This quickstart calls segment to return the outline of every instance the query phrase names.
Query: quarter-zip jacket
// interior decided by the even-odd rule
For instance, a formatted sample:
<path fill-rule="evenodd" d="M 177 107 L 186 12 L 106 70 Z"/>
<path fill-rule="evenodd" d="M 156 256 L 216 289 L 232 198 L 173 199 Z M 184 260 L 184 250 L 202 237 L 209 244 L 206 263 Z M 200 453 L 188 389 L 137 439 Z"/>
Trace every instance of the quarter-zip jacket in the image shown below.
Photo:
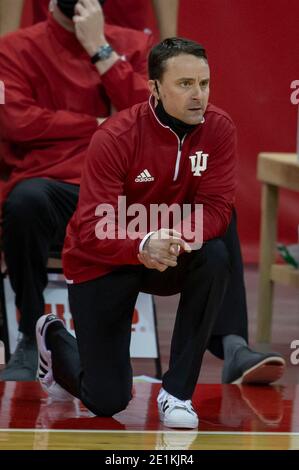
<path fill-rule="evenodd" d="M 3 185 L 3 200 L 16 184 L 24 179 L 39 177 L 49 178 L 79 185 L 84 157 L 92 136 L 98 126 L 97 118 L 110 116 L 111 106 L 120 111 L 148 99 L 147 72 L 147 56 L 152 43 L 151 37 L 141 32 L 110 25 L 105 25 L 105 37 L 124 60 L 119 60 L 105 73 L 100 75 L 74 34 L 66 30 L 49 14 L 46 21 L 18 31 L 0 39 L 0 79 L 5 85 L 5 104 L 0 105 L 0 136 L 3 140 L 4 148 L 4 162 L 11 174 L 8 182 Z"/>
<path fill-rule="evenodd" d="M 236 181 L 236 130 L 231 118 L 222 110 L 209 104 L 205 113 L 204 122 L 198 126 L 181 142 L 176 134 L 157 119 L 153 107 L 153 98 L 148 101 L 123 111 L 107 120 L 94 135 L 89 148 L 83 174 L 78 206 L 68 226 L 63 253 L 64 272 L 68 282 L 80 283 L 106 274 L 122 265 L 139 264 L 137 257 L 141 240 L 149 230 L 147 229 L 135 239 L 122 234 L 114 239 L 99 239 L 96 234 L 97 228 L 103 221 L 104 213 L 98 210 L 104 204 L 109 204 L 117 211 L 119 196 L 126 196 L 126 207 L 136 203 L 142 204 L 149 214 L 150 204 L 203 204 L 203 237 L 204 241 L 223 235 L 229 223 L 234 200 Z M 197 176 L 192 171 L 192 163 L 189 157 L 197 155 L 196 151 L 208 154 L 206 170 Z"/>

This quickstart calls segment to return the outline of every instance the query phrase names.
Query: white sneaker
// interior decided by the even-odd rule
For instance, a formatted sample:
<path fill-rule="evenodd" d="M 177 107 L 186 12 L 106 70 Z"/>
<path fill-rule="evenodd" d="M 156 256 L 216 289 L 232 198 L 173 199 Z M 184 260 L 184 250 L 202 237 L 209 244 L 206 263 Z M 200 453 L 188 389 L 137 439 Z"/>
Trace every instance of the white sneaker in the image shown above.
<path fill-rule="evenodd" d="M 193 408 L 191 400 L 181 400 L 173 396 L 166 391 L 162 388 L 160 391 L 157 399 L 160 419 L 165 426 L 172 428 L 186 428 L 193 429 L 198 427 L 198 417 L 196 413 Z"/>
<path fill-rule="evenodd" d="M 49 325 L 54 322 L 59 322 L 64 325 L 63 321 L 53 314 L 48 315 L 44 315 L 40 317 L 36 324 L 36 338 L 39 355 L 38 360 L 38 368 L 37 377 L 44 391 L 55 401 L 69 401 L 74 400 L 75 397 L 68 392 L 55 382 L 53 375 L 51 355 L 51 351 L 47 349 L 45 341 L 45 334 Z"/>

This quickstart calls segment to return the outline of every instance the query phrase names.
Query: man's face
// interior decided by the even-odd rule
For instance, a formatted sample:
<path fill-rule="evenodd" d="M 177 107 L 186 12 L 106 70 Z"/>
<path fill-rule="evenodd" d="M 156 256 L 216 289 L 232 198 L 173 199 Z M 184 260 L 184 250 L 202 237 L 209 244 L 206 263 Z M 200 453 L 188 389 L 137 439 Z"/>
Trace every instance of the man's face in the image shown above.
<path fill-rule="evenodd" d="M 209 95 L 209 87 L 210 73 L 208 63 L 203 59 L 190 54 L 181 54 L 167 60 L 165 70 L 161 82 L 157 81 L 159 96 L 167 113 L 176 118 L 188 124 L 195 125 L 201 122 L 208 103 Z M 158 97 L 154 81 L 150 80 L 150 88 L 153 94 Z"/>

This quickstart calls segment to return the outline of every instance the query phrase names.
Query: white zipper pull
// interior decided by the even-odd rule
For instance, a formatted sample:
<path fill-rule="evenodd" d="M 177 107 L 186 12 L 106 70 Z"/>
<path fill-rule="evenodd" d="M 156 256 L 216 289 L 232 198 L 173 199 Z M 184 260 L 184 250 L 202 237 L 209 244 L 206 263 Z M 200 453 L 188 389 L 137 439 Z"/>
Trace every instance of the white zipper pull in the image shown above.
<path fill-rule="evenodd" d="M 175 169 L 173 181 L 176 181 L 178 177 L 180 164 L 181 157 L 182 151 L 182 146 L 186 136 L 186 133 L 184 136 L 182 140 L 180 141 L 177 135 L 175 134 L 177 137 L 179 145 L 178 146 L 177 158 L 176 159 Z"/>

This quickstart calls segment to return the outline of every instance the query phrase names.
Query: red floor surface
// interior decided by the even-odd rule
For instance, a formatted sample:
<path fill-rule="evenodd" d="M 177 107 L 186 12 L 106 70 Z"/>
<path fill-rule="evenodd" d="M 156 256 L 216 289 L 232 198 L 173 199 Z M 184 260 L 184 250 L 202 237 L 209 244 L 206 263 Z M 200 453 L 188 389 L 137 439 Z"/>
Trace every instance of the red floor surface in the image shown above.
<path fill-rule="evenodd" d="M 77 400 L 70 403 L 60 402 L 50 403 L 42 391 L 38 382 L 27 383 L 23 382 L 0 382 L 0 429 L 52 429 L 109 430 L 152 431 L 165 429 L 159 421 L 156 403 L 156 399 L 160 384 L 138 383 L 134 384 L 134 397 L 127 409 L 111 418 L 98 418 L 90 417 L 85 407 Z M 199 431 L 224 432 L 299 432 L 299 386 L 281 386 L 263 387 L 228 385 L 208 385 L 198 384 L 192 401 L 200 417 Z"/>

